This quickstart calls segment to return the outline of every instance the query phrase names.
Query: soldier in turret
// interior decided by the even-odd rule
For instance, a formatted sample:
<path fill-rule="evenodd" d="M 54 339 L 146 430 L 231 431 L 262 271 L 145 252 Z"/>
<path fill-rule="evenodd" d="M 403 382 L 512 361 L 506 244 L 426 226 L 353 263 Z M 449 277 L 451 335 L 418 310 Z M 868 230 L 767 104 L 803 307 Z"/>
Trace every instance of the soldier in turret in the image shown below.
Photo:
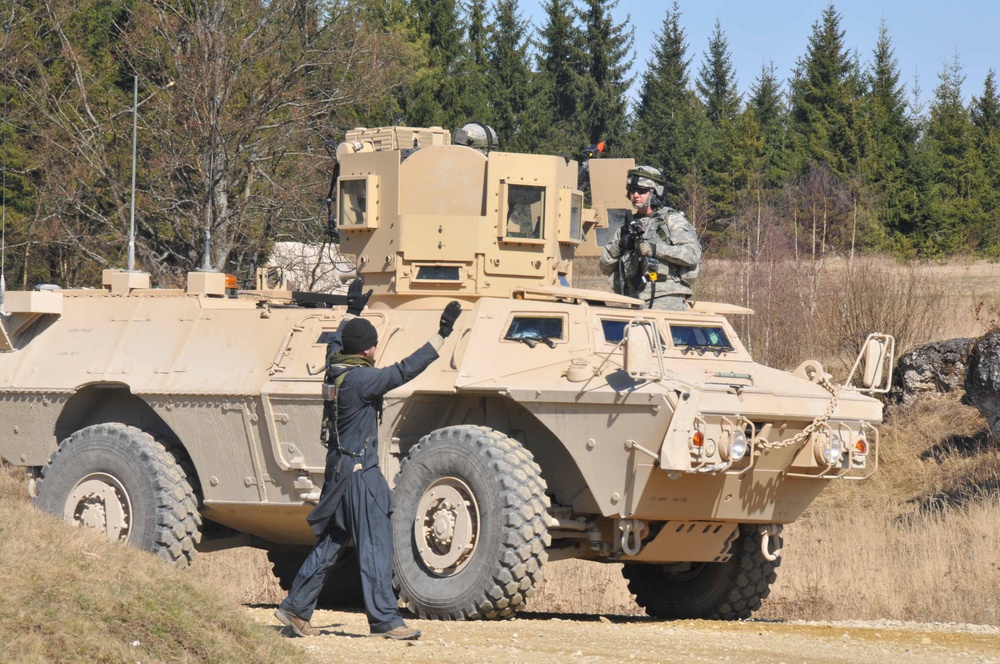
<path fill-rule="evenodd" d="M 680 211 L 664 206 L 664 180 L 660 171 L 650 166 L 639 166 L 628 172 L 626 193 L 635 211 L 617 230 L 603 250 L 599 263 L 601 273 L 610 276 L 613 289 L 617 293 L 642 299 L 649 308 L 678 311 L 686 310 L 688 301 L 693 295 L 692 285 L 699 273 L 702 251 L 695 229 Z"/>

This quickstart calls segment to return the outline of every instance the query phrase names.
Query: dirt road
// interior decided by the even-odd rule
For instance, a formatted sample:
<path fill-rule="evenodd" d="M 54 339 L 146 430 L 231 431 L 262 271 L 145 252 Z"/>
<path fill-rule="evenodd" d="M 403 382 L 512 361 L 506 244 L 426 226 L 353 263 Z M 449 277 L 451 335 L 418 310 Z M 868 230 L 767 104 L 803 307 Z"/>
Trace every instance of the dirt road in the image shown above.
<path fill-rule="evenodd" d="M 941 663 L 1000 664 L 1000 628 L 969 625 L 939 625 L 882 621 L 825 623 L 714 622 L 702 621 L 659 622 L 638 618 L 521 613 L 514 620 L 495 622 L 446 622 L 407 620 L 424 633 L 417 642 L 398 642 L 369 638 L 366 619 L 362 613 L 318 611 L 311 622 L 324 632 L 321 637 L 294 639 L 316 661 L 391 662 L 507 662 L 553 664 L 557 662 L 725 662 L 781 664 L 849 662 L 855 663 Z M 280 629 L 271 607 L 248 608 L 257 622 Z"/>

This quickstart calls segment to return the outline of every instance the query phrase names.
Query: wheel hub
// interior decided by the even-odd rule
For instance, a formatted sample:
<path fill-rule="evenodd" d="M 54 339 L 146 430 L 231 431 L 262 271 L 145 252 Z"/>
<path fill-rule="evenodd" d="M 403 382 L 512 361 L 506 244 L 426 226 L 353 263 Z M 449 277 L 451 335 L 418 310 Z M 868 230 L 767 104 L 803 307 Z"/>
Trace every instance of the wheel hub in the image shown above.
<path fill-rule="evenodd" d="M 480 515 L 473 493 L 466 483 L 458 478 L 448 477 L 434 482 L 425 492 L 418 505 L 414 527 L 414 532 L 418 550 L 424 563 L 431 571 L 440 576 L 449 576 L 460 572 L 472 556 L 478 539 Z"/>
<path fill-rule="evenodd" d="M 432 519 L 433 525 L 431 532 L 434 543 L 439 547 L 446 547 L 452 542 L 455 532 L 456 517 L 457 511 L 447 500 L 441 502 L 439 509 L 435 511 Z"/>
<path fill-rule="evenodd" d="M 102 473 L 96 473 L 83 478 L 73 489 L 67 498 L 64 509 L 64 519 L 80 527 L 96 530 L 101 532 L 114 541 L 127 541 L 130 533 L 131 515 L 131 503 L 123 485 L 115 477 Z"/>

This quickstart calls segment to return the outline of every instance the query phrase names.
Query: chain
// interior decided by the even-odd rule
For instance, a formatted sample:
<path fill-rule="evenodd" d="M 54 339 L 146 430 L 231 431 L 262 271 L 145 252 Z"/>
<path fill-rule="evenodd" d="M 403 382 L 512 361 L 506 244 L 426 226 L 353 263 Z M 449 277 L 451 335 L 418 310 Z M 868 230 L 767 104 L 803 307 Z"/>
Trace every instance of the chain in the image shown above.
<path fill-rule="evenodd" d="M 830 382 L 827 376 L 821 375 L 816 382 L 826 390 L 831 393 L 831 398 L 825 412 L 806 427 L 799 433 L 790 438 L 775 442 L 761 442 L 760 446 L 772 449 L 782 448 L 786 446 L 799 444 L 805 440 L 820 426 L 829 420 L 837 406 L 839 398 L 839 392 L 840 388 Z"/>

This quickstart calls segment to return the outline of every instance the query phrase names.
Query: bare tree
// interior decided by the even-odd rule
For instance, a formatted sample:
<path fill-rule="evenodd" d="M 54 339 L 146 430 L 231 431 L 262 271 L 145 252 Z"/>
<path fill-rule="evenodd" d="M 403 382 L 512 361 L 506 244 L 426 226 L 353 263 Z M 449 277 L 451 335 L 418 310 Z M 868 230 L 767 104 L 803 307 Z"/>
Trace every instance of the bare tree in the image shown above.
<path fill-rule="evenodd" d="M 39 198 L 39 219 L 64 246 L 72 246 L 90 267 L 123 266 L 128 220 L 132 112 L 137 111 L 139 153 L 136 212 L 140 263 L 166 283 L 192 268 L 227 269 L 243 274 L 247 282 L 274 239 L 319 240 L 324 238 L 317 214 L 327 189 L 331 164 L 323 145 L 356 123 L 357 110 L 387 96 L 398 70 L 389 60 L 394 38 L 365 28 L 355 3 L 347 0 L 253 0 L 235 3 L 224 0 L 142 0 L 116 17 L 113 42 L 102 60 L 90 52 L 78 19 L 93 3 L 64 0 L 28 0 L 23 50 L 16 64 L 15 86 L 35 111 L 37 180 L 47 195 Z M 137 110 L 132 102 L 132 76 L 138 76 L 140 92 Z"/>

